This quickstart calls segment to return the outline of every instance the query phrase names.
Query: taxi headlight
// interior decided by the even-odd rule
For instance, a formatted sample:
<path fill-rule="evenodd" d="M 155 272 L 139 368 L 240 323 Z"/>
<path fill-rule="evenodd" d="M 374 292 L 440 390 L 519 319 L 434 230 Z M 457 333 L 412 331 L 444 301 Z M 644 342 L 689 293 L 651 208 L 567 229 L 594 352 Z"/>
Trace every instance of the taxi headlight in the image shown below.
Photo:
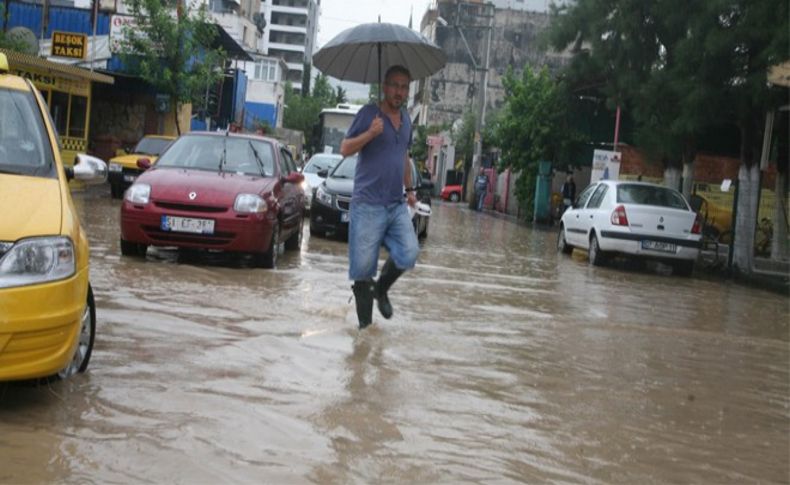
<path fill-rule="evenodd" d="M 254 194 L 238 194 L 235 200 L 233 210 L 239 213 L 264 213 L 267 209 L 267 205 L 264 199 L 258 195 Z"/>
<path fill-rule="evenodd" d="M 150 199 L 151 186 L 147 184 L 134 184 L 125 192 L 125 200 L 132 203 L 137 204 L 147 204 Z"/>
<path fill-rule="evenodd" d="M 332 194 L 326 191 L 324 186 L 322 185 L 317 188 L 315 195 L 316 199 L 323 204 L 332 207 Z"/>
<path fill-rule="evenodd" d="M 73 243 L 69 238 L 60 236 L 54 237 L 39 237 L 24 239 L 16 242 L 0 260 L 0 288 L 4 288 L 28 285 L 68 278 L 75 273 L 75 260 Z"/>
<path fill-rule="evenodd" d="M 112 172 L 120 172 L 122 171 L 122 167 L 120 164 L 116 163 L 110 163 L 109 166 L 109 171 Z"/>

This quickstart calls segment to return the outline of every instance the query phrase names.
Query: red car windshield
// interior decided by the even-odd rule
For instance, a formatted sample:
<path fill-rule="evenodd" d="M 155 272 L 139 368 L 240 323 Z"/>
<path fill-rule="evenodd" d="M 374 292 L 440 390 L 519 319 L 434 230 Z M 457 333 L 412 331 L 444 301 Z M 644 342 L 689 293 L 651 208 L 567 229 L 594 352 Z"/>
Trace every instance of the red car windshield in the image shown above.
<path fill-rule="evenodd" d="M 266 141 L 242 137 L 205 135 L 188 135 L 178 138 L 156 163 L 157 168 L 167 167 L 192 169 L 210 171 L 238 173 L 247 175 L 270 176 L 274 175 L 274 157 L 272 144 Z"/>

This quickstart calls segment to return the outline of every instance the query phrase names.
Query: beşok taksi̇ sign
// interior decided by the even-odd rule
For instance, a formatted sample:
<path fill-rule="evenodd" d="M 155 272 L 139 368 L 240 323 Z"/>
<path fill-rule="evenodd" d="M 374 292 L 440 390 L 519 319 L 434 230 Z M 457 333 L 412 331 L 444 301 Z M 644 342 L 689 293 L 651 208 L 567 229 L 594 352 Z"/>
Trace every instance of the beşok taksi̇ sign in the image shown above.
<path fill-rule="evenodd" d="M 53 31 L 52 35 L 51 56 L 79 59 L 84 59 L 87 43 L 87 35 L 83 34 L 66 32 Z"/>
<path fill-rule="evenodd" d="M 621 153 L 612 151 L 600 150 L 594 150 L 591 177 L 591 182 L 596 182 L 600 180 L 616 180 L 619 178 L 619 174 L 621 158 Z"/>

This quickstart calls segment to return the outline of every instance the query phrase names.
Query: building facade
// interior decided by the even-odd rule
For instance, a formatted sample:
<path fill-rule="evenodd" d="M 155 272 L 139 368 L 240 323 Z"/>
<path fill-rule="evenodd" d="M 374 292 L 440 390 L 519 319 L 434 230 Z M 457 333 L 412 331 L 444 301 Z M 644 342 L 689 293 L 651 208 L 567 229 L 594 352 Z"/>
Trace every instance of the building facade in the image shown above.
<path fill-rule="evenodd" d="M 500 108 L 505 100 L 502 78 L 510 67 L 517 73 L 527 66 L 538 69 L 545 66 L 552 70 L 558 69 L 570 60 L 569 54 L 547 51 L 538 43 L 539 36 L 547 29 L 550 19 L 548 12 L 531 10 L 545 4 L 542 0 L 523 1 L 513 0 L 501 0 L 497 2 L 438 0 L 435 8 L 427 11 L 421 22 L 421 32 L 433 41 L 447 53 L 448 60 L 444 69 L 435 75 L 420 82 L 414 90 L 412 116 L 419 124 L 432 125 L 451 124 L 461 119 L 466 110 L 477 110 L 482 75 L 480 73 L 488 57 L 487 88 L 485 94 L 486 112 Z"/>
<path fill-rule="evenodd" d="M 261 0 L 261 11 L 267 24 L 259 44 L 261 52 L 271 57 L 278 57 L 284 60 L 288 69 L 285 80 L 291 82 L 296 91 L 301 90 L 301 86 L 305 63 L 310 64 L 315 46 L 317 34 L 320 0 Z"/>

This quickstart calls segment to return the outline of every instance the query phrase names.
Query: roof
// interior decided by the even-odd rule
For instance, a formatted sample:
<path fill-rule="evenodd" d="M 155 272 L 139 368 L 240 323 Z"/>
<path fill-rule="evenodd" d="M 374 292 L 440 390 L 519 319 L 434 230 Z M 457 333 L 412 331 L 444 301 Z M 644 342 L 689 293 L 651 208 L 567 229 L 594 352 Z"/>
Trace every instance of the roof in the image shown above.
<path fill-rule="evenodd" d="M 42 70 L 49 74 L 68 79 L 98 82 L 109 84 L 114 84 L 114 78 L 109 76 L 71 65 L 54 62 L 34 56 L 14 51 L 4 49 L 0 49 L 1 52 L 7 55 L 10 68 L 24 68 Z"/>
<path fill-rule="evenodd" d="M 214 41 L 214 48 L 220 47 L 227 53 L 229 58 L 247 61 L 254 61 L 254 59 L 245 51 L 243 47 L 234 40 L 223 27 L 218 24 L 214 24 L 218 34 Z"/>

